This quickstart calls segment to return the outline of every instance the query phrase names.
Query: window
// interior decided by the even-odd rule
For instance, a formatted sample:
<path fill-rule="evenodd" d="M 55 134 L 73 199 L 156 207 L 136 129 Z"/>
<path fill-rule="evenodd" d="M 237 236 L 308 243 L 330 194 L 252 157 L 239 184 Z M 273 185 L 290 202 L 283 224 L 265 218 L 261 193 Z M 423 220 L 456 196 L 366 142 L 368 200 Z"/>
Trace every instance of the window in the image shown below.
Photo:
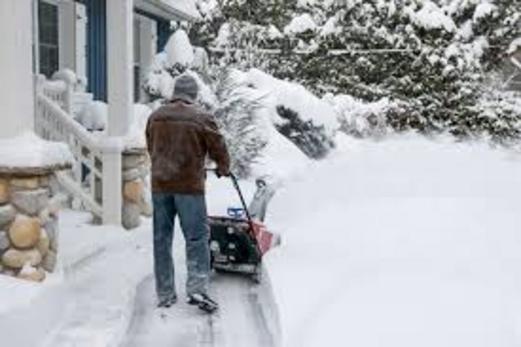
<path fill-rule="evenodd" d="M 57 6 L 43 1 L 39 1 L 38 10 L 38 23 L 39 45 L 39 68 L 40 72 L 49 78 L 59 69 L 59 45 L 58 8 Z"/>

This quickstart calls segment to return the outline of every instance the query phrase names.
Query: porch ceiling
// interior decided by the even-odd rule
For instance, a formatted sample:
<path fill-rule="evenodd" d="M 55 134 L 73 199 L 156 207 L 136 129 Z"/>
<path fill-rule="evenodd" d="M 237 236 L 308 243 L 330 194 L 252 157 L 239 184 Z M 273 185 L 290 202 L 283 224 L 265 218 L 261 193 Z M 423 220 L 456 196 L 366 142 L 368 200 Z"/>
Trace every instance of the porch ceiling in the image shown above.
<path fill-rule="evenodd" d="M 178 20 L 195 21 L 200 18 L 195 6 L 193 0 L 134 0 L 135 7 L 146 12 L 167 20 Z"/>

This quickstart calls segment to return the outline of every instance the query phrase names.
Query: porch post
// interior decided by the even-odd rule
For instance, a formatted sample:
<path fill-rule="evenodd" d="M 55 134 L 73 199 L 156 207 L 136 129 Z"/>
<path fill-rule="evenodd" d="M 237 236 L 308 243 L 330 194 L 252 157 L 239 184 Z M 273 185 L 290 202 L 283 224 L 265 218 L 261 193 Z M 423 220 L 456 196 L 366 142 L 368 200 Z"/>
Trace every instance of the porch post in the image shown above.
<path fill-rule="evenodd" d="M 133 110 L 133 62 L 134 58 L 133 43 L 133 0 L 111 0 L 106 2 L 107 16 L 107 40 L 108 84 L 108 132 L 109 136 L 123 136 L 128 132 Z"/>
<path fill-rule="evenodd" d="M 33 0 L 1 0 L 0 5 L 0 45 L 1 49 L 0 58 L 0 103 L 1 107 L 0 118 L 0 138 L 5 138 L 15 136 L 26 130 L 32 130 L 34 126 L 33 61 L 32 43 L 33 37 L 33 15 Z"/>

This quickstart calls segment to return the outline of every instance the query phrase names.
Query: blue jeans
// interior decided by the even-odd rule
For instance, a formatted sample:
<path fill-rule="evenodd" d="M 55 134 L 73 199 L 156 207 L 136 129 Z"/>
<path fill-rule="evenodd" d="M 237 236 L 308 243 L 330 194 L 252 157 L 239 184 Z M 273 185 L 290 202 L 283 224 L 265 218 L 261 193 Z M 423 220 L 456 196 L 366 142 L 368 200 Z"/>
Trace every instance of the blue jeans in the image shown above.
<path fill-rule="evenodd" d="M 210 264 L 209 231 L 205 198 L 204 194 L 196 195 L 165 193 L 153 193 L 153 200 L 154 212 L 153 216 L 154 234 L 154 267 L 156 283 L 156 290 L 159 300 L 165 300 L 176 296 L 174 264 L 172 254 L 172 248 L 174 232 L 174 223 L 176 215 L 179 215 L 181 228 L 183 232 L 186 244 L 187 271 L 188 275 L 186 286 L 186 291 L 188 295 L 199 293 L 207 294 L 209 282 Z"/>

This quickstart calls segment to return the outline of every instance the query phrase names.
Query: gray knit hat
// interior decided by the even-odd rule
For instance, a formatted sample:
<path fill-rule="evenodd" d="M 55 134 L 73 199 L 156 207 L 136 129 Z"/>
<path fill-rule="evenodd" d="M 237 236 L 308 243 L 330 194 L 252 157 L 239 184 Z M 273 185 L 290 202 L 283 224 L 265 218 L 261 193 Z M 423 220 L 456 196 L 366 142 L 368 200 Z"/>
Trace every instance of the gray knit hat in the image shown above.
<path fill-rule="evenodd" d="M 181 99 L 195 104 L 198 94 L 198 89 L 199 91 L 198 85 L 195 79 L 191 76 L 187 74 L 183 74 L 176 79 L 173 96 L 172 95 L 172 100 Z"/>

